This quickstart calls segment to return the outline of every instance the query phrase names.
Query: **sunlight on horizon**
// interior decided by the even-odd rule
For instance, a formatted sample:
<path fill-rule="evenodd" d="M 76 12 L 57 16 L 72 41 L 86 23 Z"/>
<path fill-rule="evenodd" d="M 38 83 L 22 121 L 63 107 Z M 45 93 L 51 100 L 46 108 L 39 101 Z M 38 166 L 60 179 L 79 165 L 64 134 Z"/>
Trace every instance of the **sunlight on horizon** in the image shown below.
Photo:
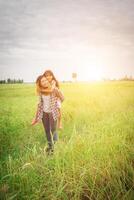
<path fill-rule="evenodd" d="M 107 60 L 104 55 L 106 55 L 106 50 L 100 51 L 100 49 L 94 46 L 95 47 L 84 47 L 79 45 L 79 49 L 78 47 L 72 48 L 72 53 L 71 51 L 72 58 L 71 56 L 70 62 L 71 64 L 77 66 L 73 68 L 73 72 L 77 73 L 78 77 L 78 80 L 87 81 L 98 81 L 103 79 L 104 78 L 108 78 L 106 74 L 107 71 L 109 71 L 111 70 L 105 67 L 113 61 L 108 60 L 108 64 L 107 65 Z M 112 79 L 112 76 L 111 77 Z"/>

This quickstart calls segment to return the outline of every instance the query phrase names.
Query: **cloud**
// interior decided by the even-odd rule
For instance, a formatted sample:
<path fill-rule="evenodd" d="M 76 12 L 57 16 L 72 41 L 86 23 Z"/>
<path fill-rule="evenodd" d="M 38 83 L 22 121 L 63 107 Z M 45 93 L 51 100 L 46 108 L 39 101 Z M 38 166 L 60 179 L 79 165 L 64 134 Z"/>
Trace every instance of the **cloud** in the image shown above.
<path fill-rule="evenodd" d="M 94 1 L 88 0 L 78 0 L 70 1 L 72 0 L 65 1 L 61 0 L 57 1 L 53 0 L 49 1 L 45 0 L 31 0 L 28 4 L 27 0 L 6 0 L 8 1 L 0 0 L 0 25 L 1 23 L 0 32 L 0 70 L 5 64 L 6 68 L 5 74 L 11 66 L 16 65 L 20 66 L 27 65 L 28 60 L 31 59 L 30 65 L 31 69 L 34 65 L 34 61 L 36 64 L 45 63 L 65 66 L 65 62 L 69 65 L 78 64 L 76 52 L 84 59 L 84 52 L 88 59 L 89 54 L 95 54 L 103 57 L 103 59 L 109 58 L 112 60 L 110 66 L 115 66 L 115 61 L 120 64 L 120 60 L 123 60 L 124 64 L 134 66 L 133 56 L 134 40 L 134 21 L 133 23 L 134 15 L 134 1 L 132 0 L 121 1 L 117 0 L 101 0 L 103 1 L 95 0 Z"/>

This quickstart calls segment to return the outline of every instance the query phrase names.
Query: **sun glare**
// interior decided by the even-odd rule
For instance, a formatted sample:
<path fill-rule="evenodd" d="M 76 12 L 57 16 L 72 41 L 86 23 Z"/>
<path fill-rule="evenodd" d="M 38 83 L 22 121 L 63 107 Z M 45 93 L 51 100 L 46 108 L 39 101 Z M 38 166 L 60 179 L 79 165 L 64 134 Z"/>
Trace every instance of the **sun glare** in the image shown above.
<path fill-rule="evenodd" d="M 85 80 L 90 81 L 97 81 L 102 80 L 104 76 L 103 67 L 102 68 L 101 63 L 97 63 L 99 62 L 95 60 L 93 61 L 89 60 L 86 62 L 83 61 L 83 65 L 82 63 L 80 67 L 79 65 L 79 71 L 83 72 L 79 74 L 81 75 L 79 76 L 82 76 L 79 78 Z"/>
<path fill-rule="evenodd" d="M 102 71 L 98 68 L 100 67 L 94 66 L 93 65 L 91 69 L 89 66 L 88 73 L 88 78 L 89 80 L 93 80 L 97 81 L 102 80 Z"/>
<path fill-rule="evenodd" d="M 81 45 L 81 49 L 77 48 L 77 50 L 75 47 L 75 52 L 72 52 L 72 64 L 73 62 L 76 66 L 77 67 L 73 70 L 77 72 L 78 72 L 78 79 L 86 81 L 98 81 L 103 79 L 104 75 L 104 66 L 103 57 L 101 53 L 95 48 L 88 49 L 84 48 Z M 76 61 L 77 59 L 77 63 Z"/>

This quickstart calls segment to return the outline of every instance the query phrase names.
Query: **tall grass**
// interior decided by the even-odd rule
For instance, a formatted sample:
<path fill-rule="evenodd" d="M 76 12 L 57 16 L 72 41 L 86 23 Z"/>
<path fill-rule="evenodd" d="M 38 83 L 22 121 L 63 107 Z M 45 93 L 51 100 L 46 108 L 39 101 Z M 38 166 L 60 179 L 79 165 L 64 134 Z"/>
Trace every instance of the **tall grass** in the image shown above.
<path fill-rule="evenodd" d="M 65 100 L 62 106 L 62 116 L 63 130 L 59 130 L 59 140 L 55 147 L 54 155 L 48 156 L 44 153 L 44 148 L 47 144 L 42 124 L 32 127 L 30 124 L 35 112 L 38 98 L 35 94 L 34 85 L 21 84 L 5 85 L 0 86 L 0 141 L 0 150 L 1 160 L 0 169 L 1 173 L 0 188 L 0 195 L 1 199 L 36 200 L 113 200 L 117 199 L 132 200 L 134 196 L 134 148 L 134 82 L 101 82 L 99 83 L 70 83 L 62 84 L 61 88 L 65 96 Z"/>

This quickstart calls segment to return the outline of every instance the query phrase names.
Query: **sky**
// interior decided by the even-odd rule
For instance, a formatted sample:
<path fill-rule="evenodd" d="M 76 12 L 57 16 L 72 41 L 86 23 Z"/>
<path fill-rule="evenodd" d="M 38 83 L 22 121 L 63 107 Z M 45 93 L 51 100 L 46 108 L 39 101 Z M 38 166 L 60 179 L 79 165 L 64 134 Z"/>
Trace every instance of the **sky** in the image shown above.
<path fill-rule="evenodd" d="M 25 0 L 0 0 L 0 79 L 15 78 L 20 78 L 27 82 L 31 82 L 35 81 L 38 75 L 42 74 L 45 70 L 50 69 L 53 71 L 58 80 L 71 80 L 73 72 L 77 72 L 77 80 L 99 80 L 103 78 L 111 78 L 109 79 L 125 77 L 125 75 L 134 77 L 134 0 L 52 0 L 33 0 L 29 1 Z"/>

